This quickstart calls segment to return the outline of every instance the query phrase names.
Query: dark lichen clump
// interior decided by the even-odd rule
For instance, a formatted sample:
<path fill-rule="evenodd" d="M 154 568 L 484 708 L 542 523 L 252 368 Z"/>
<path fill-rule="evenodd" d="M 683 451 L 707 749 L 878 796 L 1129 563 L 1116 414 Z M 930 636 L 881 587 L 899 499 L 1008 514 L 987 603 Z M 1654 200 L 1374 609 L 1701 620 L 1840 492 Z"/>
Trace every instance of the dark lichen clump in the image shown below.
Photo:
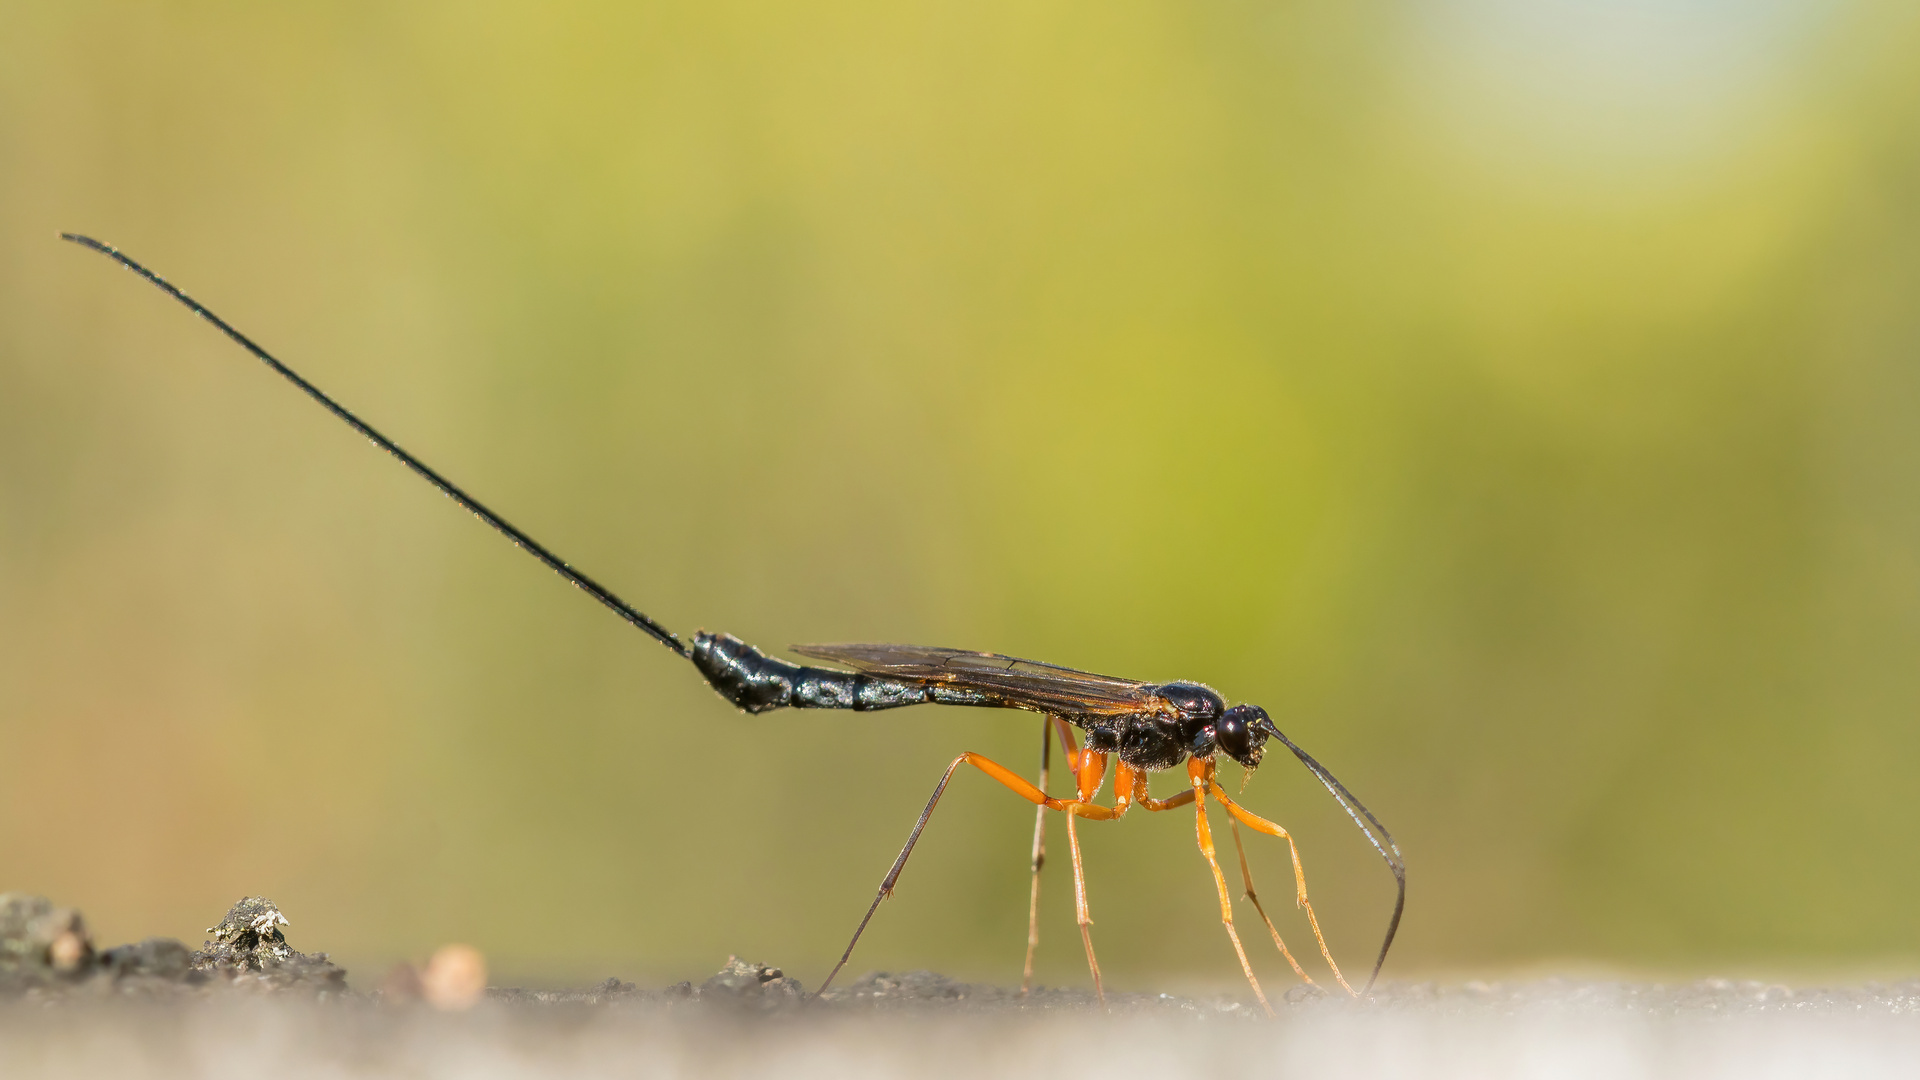
<path fill-rule="evenodd" d="M 154 938 L 97 952 L 80 914 L 36 895 L 0 893 L 0 993 L 54 994 L 80 992 L 112 992 L 157 994 L 196 993 L 223 986 L 274 992 L 302 992 L 324 997 L 346 992 L 345 971 L 329 961 L 325 953 L 309 955 L 292 950 L 280 928 L 288 921 L 272 902 L 260 897 L 243 898 L 209 933 L 213 935 L 198 952 L 172 938 Z"/>
<path fill-rule="evenodd" d="M 94 964 L 94 949 L 79 911 L 57 907 L 45 897 L 16 893 L 0 893 L 0 989 L 22 990 L 35 987 L 54 986 L 82 976 Z"/>
<path fill-rule="evenodd" d="M 346 971 L 330 962 L 327 953 L 303 954 L 291 948 L 280 928 L 289 922 L 272 902 L 262 897 L 247 897 L 236 903 L 220 923 L 207 929 L 213 937 L 191 956 L 192 969 L 207 976 L 277 990 L 310 990 L 318 994 L 344 992 Z"/>

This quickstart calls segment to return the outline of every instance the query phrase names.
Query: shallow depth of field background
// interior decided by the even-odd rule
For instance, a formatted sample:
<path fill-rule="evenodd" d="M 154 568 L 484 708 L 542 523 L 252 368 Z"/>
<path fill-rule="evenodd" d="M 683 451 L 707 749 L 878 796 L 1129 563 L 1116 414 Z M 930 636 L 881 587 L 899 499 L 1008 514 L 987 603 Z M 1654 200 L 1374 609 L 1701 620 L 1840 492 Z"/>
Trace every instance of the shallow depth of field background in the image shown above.
<path fill-rule="evenodd" d="M 12 1 L 0 37 L 0 884 L 82 906 L 104 941 L 199 932 L 247 892 L 280 902 L 295 946 L 332 950 L 361 984 L 449 939 L 473 942 L 511 979 L 701 978 L 733 951 L 820 980 L 948 759 L 969 748 L 1031 770 L 1039 725 L 1029 714 L 960 710 L 736 715 L 679 662 L 446 502 L 182 310 L 55 232 L 86 230 L 147 261 L 559 552 L 677 630 L 725 629 L 758 643 L 891 639 L 1003 651 L 1142 679 L 1193 678 L 1265 706 L 1397 831 L 1413 881 L 1395 976 L 1582 964 L 1671 973 L 1911 970 L 1920 953 L 1920 305 L 1920 21 L 1909 4 L 1818 0 L 990 3 L 294 4 Z M 1027 804 L 962 775 L 854 964 L 1016 981 L 1026 915 Z M 1236 980 L 1187 812 L 1085 828 L 1096 939 L 1113 985 L 1150 990 Z M 1294 827 L 1336 952 L 1363 969 L 1392 898 L 1387 872 L 1306 774 L 1275 756 L 1246 800 Z M 1046 889 L 1041 980 L 1085 982 L 1062 858 Z M 1262 845 L 1255 866 L 1297 938 L 1279 846 Z"/>

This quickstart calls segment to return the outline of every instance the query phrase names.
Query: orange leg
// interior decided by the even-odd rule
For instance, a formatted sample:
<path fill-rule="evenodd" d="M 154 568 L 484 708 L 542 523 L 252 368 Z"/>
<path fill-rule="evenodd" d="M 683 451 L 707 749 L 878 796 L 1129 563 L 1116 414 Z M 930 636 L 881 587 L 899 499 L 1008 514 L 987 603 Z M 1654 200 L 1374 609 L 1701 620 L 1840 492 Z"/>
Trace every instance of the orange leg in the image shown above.
<path fill-rule="evenodd" d="M 1202 794 L 1207 787 L 1212 785 L 1213 766 L 1211 762 L 1196 758 L 1189 761 L 1190 782 L 1195 796 L 1197 843 L 1212 871 L 1220 900 L 1222 920 L 1243 969 L 1244 974 L 1267 1015 L 1271 1018 L 1274 1013 L 1252 970 L 1232 919 L 1230 894 L 1217 861 Z"/>
<path fill-rule="evenodd" d="M 1285 829 L 1274 823 L 1251 813 L 1234 802 L 1209 774 L 1206 780 L 1207 791 L 1238 821 L 1257 831 L 1288 841 L 1296 881 L 1297 903 L 1305 911 L 1322 955 L 1340 986 L 1353 996 L 1359 996 L 1344 979 L 1328 948 L 1307 894 L 1303 871 L 1295 842 Z M 1251 894 L 1250 877 L 1248 883 Z"/>
<path fill-rule="evenodd" d="M 1191 789 L 1169 799 L 1156 799 L 1146 793 L 1146 773 L 1137 773 L 1122 763 L 1114 772 L 1114 793 L 1117 797 L 1116 809 L 1136 802 L 1152 811 L 1162 811 L 1186 805 L 1195 799 Z"/>
<path fill-rule="evenodd" d="M 1265 912 L 1255 890 L 1239 832 L 1239 821 L 1230 821 L 1231 831 L 1245 888 L 1244 895 L 1253 905 L 1268 929 L 1276 946 L 1300 979 L 1308 985 L 1315 985 L 1313 979 L 1306 974 L 1285 944 L 1269 916 Z"/>
<path fill-rule="evenodd" d="M 1011 790 L 1039 806 L 1069 814 L 1069 835 L 1074 857 L 1077 896 L 1083 936 L 1092 958 L 1084 895 L 1084 884 L 1078 846 L 1071 818 L 1078 817 L 1099 820 L 1113 820 L 1125 813 L 1124 809 L 1099 806 L 1083 799 L 1065 800 L 1052 798 L 1005 767 L 981 755 L 969 752 L 954 759 L 940 780 L 902 850 L 882 882 L 877 894 L 840 959 L 814 995 L 822 994 L 848 961 L 854 948 L 881 902 L 891 895 L 904 866 L 954 773 L 964 764 L 971 764 Z M 1097 763 L 1099 775 L 1104 773 L 1105 755 L 1082 751 L 1078 779 L 1081 790 L 1087 790 L 1090 780 L 1095 791 L 1100 780 L 1092 767 Z M 1104 999 L 1096 964 L 1094 971 L 1096 989 Z"/>
<path fill-rule="evenodd" d="M 1089 748 L 1077 751 L 1074 765 L 1078 802 L 1090 802 L 1103 783 L 1107 767 L 1107 754 L 1095 751 Z"/>

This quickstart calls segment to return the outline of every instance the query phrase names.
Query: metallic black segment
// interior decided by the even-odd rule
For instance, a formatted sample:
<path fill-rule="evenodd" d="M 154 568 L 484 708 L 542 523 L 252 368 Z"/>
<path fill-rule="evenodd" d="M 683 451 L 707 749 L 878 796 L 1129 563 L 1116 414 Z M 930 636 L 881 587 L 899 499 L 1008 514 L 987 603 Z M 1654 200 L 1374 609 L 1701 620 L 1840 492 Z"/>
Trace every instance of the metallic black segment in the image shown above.
<path fill-rule="evenodd" d="M 1397 898 L 1377 959 L 1363 993 L 1371 991 L 1396 935 L 1404 910 L 1406 891 L 1406 872 L 1401 852 L 1391 835 L 1372 813 L 1342 784 L 1327 770 L 1280 731 L 1262 711 L 1263 728 L 1277 738 L 1318 778 L 1360 828 L 1386 862 L 1397 883 Z"/>
<path fill-rule="evenodd" d="M 345 423 L 395 457 L 466 510 L 470 511 L 570 582 L 678 654 L 689 655 L 687 648 L 674 634 L 556 556 L 547 549 L 363 421 L 187 294 L 113 247 L 83 235 L 62 232 L 62 238 L 107 256 L 177 300 L 303 391 Z"/>
<path fill-rule="evenodd" d="M 860 676 L 803 667 L 798 669 L 800 675 L 792 681 L 791 706 L 797 708 L 854 709 L 858 700 L 855 682 Z"/>
<path fill-rule="evenodd" d="M 887 709 L 927 702 L 943 703 L 933 696 L 930 688 L 901 681 L 878 678 L 865 675 L 855 675 L 856 692 L 854 709 L 863 711 Z"/>
<path fill-rule="evenodd" d="M 986 691 L 945 685 L 936 683 L 926 686 L 928 700 L 938 704 L 949 705 L 989 707 L 1023 707 Z"/>
<path fill-rule="evenodd" d="M 792 704 L 794 679 L 803 671 L 800 667 L 767 656 L 731 635 L 700 632 L 694 636 L 690 659 L 720 695 L 748 713 L 760 713 Z"/>
<path fill-rule="evenodd" d="M 928 687 L 909 681 L 796 665 L 765 654 L 730 634 L 696 633 L 690 653 L 690 659 L 719 694 L 743 710 L 755 714 L 785 707 L 871 711 L 934 701 Z"/>

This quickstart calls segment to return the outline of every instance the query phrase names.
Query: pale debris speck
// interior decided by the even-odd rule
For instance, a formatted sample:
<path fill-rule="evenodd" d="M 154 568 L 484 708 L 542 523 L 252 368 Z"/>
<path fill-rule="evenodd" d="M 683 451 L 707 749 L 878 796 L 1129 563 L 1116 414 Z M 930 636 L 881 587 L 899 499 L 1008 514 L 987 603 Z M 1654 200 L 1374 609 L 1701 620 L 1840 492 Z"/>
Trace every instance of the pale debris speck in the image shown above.
<path fill-rule="evenodd" d="M 463 1011 L 475 1005 L 485 993 L 487 981 L 486 963 L 481 952 L 472 946 L 460 944 L 447 944 L 436 950 L 418 977 L 422 996 L 435 1008 L 447 1011 Z"/>

